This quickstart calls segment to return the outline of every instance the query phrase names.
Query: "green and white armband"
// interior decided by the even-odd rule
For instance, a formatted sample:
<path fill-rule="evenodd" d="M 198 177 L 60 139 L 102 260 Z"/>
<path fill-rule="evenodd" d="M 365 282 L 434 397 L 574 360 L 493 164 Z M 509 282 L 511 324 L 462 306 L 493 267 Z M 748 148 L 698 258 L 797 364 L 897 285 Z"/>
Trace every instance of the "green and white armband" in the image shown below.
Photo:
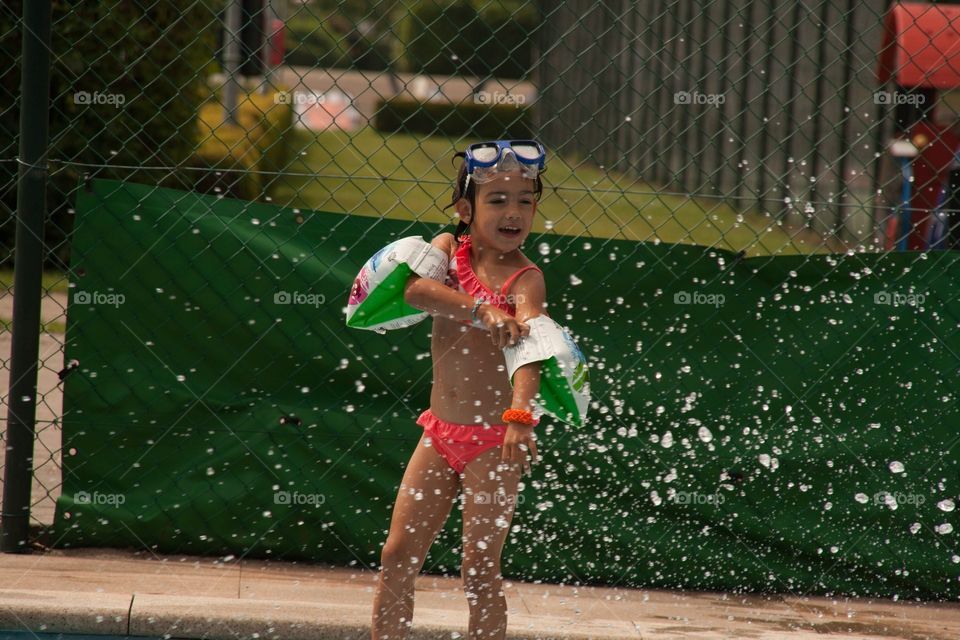
<path fill-rule="evenodd" d="M 346 323 L 348 327 L 373 330 L 383 334 L 387 330 L 411 326 L 425 319 L 429 314 L 408 304 L 404 299 L 404 290 L 409 276 L 413 274 L 443 282 L 449 263 L 449 255 L 423 240 L 422 236 L 410 236 L 394 241 L 378 251 L 363 265 L 352 286 L 346 310 Z"/>
<path fill-rule="evenodd" d="M 559 420 L 574 426 L 582 426 L 585 421 L 590 398 L 588 371 L 585 359 L 569 332 L 546 315 L 540 315 L 525 322 L 530 328 L 530 333 L 513 346 L 503 348 L 509 378 L 512 386 L 515 372 L 523 365 L 538 361 L 542 363 L 539 397 L 536 402 L 544 412 Z"/>

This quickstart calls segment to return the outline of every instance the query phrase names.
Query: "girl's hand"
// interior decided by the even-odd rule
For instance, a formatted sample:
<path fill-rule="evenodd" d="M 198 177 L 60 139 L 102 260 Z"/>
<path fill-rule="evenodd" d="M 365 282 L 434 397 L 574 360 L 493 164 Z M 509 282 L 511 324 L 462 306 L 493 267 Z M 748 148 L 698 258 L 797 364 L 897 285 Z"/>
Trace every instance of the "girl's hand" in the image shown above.
<path fill-rule="evenodd" d="M 530 330 L 528 325 L 518 321 L 508 313 L 494 306 L 488 304 L 484 304 L 479 307 L 478 316 L 485 328 L 490 331 L 493 344 L 500 349 L 515 345 L 519 339 L 528 335 Z"/>
<path fill-rule="evenodd" d="M 501 460 L 507 462 L 520 462 L 523 466 L 523 473 L 529 475 L 531 471 L 531 464 L 538 463 L 538 456 L 533 425 L 526 425 L 509 421 L 502 449 Z M 527 459 L 528 451 L 532 459 L 530 463 Z"/>

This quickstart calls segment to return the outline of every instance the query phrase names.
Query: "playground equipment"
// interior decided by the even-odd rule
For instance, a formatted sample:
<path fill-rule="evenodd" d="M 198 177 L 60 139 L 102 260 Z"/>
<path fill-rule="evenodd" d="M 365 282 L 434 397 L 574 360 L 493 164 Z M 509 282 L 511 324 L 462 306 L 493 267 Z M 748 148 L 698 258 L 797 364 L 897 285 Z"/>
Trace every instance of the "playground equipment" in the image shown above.
<path fill-rule="evenodd" d="M 889 217 L 885 235 L 887 249 L 922 251 L 941 248 L 960 248 L 960 160 L 957 155 L 960 143 L 960 6 L 907 2 L 892 5 L 885 18 L 885 34 L 879 57 L 878 84 L 881 89 L 893 85 L 893 91 L 882 90 L 875 93 L 875 103 L 892 107 L 895 121 L 894 136 L 886 148 L 900 177 L 898 195 L 888 197 L 895 214 Z"/>

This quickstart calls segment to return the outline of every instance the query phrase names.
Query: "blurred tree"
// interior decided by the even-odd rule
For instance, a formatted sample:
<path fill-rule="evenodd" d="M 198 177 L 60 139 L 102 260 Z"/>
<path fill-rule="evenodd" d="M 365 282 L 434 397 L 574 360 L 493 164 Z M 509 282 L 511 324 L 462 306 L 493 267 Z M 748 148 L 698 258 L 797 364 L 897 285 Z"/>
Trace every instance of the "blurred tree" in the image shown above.
<path fill-rule="evenodd" d="M 48 158 L 80 163 L 141 166 L 178 164 L 190 156 L 197 144 L 195 133 L 196 109 L 206 94 L 203 69 L 214 59 L 218 8 L 188 0 L 157 0 L 146 6 L 124 0 L 104 0 L 88 3 L 54 0 L 52 14 L 51 95 Z M 63 268 L 69 257 L 68 235 L 72 227 L 73 192 L 83 174 L 189 189 L 189 173 L 53 165 L 48 187 L 45 267 Z M 0 160 L 16 158 L 19 142 L 21 28 L 22 0 L 4 0 L 5 7 L 0 12 L 0 137 Z M 0 161 L 0 266 L 11 267 L 14 237 L 17 164 Z M 83 91 L 92 99 L 86 104 L 76 97 Z M 97 95 L 108 101 L 96 103 Z"/>
<path fill-rule="evenodd" d="M 483 78 L 497 77 L 522 78 L 527 76 L 531 68 L 533 45 L 538 19 L 535 3 L 530 0 L 430 0 L 415 1 L 409 0 L 404 3 L 399 19 L 397 56 L 403 58 L 403 70 L 423 73 L 471 75 Z"/>

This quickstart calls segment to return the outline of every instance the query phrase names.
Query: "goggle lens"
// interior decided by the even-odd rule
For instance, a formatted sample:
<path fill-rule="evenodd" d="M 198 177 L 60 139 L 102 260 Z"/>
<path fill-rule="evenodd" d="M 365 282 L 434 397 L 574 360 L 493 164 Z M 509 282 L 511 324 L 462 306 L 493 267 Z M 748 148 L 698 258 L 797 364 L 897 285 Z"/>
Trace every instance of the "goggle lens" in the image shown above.
<path fill-rule="evenodd" d="M 472 154 L 475 159 L 481 162 L 487 163 L 496 160 L 498 153 L 498 148 L 495 146 L 486 146 L 484 147 L 476 148 L 472 149 Z"/>
<path fill-rule="evenodd" d="M 536 160 L 540 155 L 540 151 L 534 145 L 512 145 L 511 148 L 517 156 L 529 160 Z"/>

